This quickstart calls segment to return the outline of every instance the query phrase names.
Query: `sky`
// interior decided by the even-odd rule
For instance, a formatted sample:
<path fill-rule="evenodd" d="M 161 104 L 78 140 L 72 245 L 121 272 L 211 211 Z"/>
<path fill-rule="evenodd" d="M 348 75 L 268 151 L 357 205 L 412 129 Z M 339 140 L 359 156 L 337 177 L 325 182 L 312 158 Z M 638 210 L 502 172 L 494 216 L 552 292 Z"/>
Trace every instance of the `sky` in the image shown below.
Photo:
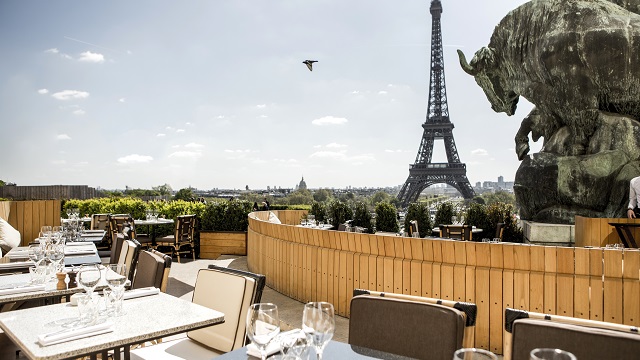
<path fill-rule="evenodd" d="M 419 148 L 428 103 L 431 26 L 428 0 L 269 0 L 171 1 L 167 0 L 109 1 L 32 1 L 4 0 L 0 2 L 0 151 L 0 179 L 20 185 L 86 185 L 101 189 L 150 188 L 168 183 L 174 190 L 191 186 L 200 189 L 265 189 L 269 187 L 293 188 L 303 176 L 309 188 L 383 187 L 403 185 Z M 533 106 L 522 98 L 515 116 L 495 113 L 473 78 L 462 71 L 455 50 L 462 49 L 470 61 L 475 51 L 488 44 L 493 29 L 508 12 L 527 1 L 517 0 L 443 0 L 442 29 L 448 106 L 459 157 L 467 166 L 467 176 L 472 185 L 479 181 L 513 180 L 519 164 L 514 148 L 514 138 L 521 121 Z M 433 162 L 447 162 L 442 140 L 435 141 Z M 302 62 L 307 59 L 317 60 L 310 72 Z M 532 144 L 532 152 L 540 150 L 540 143 Z"/>

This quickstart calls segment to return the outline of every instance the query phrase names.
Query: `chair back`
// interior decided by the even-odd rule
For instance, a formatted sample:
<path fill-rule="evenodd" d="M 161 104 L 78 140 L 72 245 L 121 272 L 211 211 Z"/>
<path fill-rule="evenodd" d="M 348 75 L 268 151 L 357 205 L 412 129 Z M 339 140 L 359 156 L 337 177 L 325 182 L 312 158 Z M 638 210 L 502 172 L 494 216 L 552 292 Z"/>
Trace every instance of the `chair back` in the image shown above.
<path fill-rule="evenodd" d="M 132 284 L 132 289 L 151 287 L 159 288 L 162 292 L 166 292 L 167 283 L 172 261 L 171 257 L 158 251 L 151 249 L 139 252 L 136 269 Z"/>
<path fill-rule="evenodd" d="M 182 215 L 176 217 L 175 234 L 175 245 L 178 246 L 182 244 L 193 244 L 195 227 L 196 215 Z"/>
<path fill-rule="evenodd" d="M 455 308 L 438 304 L 425 301 L 414 301 L 397 297 L 389 297 L 385 296 L 359 295 L 352 298 L 350 308 L 349 333 L 349 344 L 373 349 L 407 357 L 422 359 L 435 359 L 450 360 L 457 349 L 462 348 L 465 331 L 465 313 Z"/>
<path fill-rule="evenodd" d="M 417 220 L 412 220 L 410 221 L 409 230 L 409 236 L 412 237 L 419 237 L 419 233 Z M 413 235 L 416 234 L 418 235 Z"/>
<path fill-rule="evenodd" d="M 109 216 L 109 227 L 108 232 L 112 243 L 115 242 L 116 237 L 118 237 L 118 234 L 123 234 L 124 227 L 129 227 L 133 233 L 130 238 L 135 238 L 135 231 L 133 219 L 130 214 L 114 214 Z"/>
<path fill-rule="evenodd" d="M 227 352 L 243 347 L 245 343 L 246 319 L 248 310 L 255 295 L 256 283 L 253 278 L 229 272 L 212 269 L 202 269 L 198 272 L 192 301 L 197 304 L 217 310 L 225 314 L 225 323 L 188 332 L 187 336 L 191 339 L 218 351 Z"/>
<path fill-rule="evenodd" d="M 251 303 L 261 303 L 261 298 L 264 288 L 266 284 L 266 276 L 262 274 L 258 274 L 244 270 L 229 268 L 220 267 L 215 265 L 209 265 L 208 268 L 220 271 L 232 273 L 252 278 L 256 281 L 256 289 L 254 297 Z"/>
<path fill-rule="evenodd" d="M 109 221 L 110 215 L 108 214 L 93 214 L 91 218 L 91 230 L 103 230 L 108 231 L 109 225 Z"/>
<path fill-rule="evenodd" d="M 637 358 L 640 353 L 640 336 L 636 327 L 613 323 L 523 311 L 507 308 L 505 314 L 504 359 L 528 360 L 530 351 L 536 348 L 556 348 L 571 352 L 579 359 L 626 359 Z"/>
<path fill-rule="evenodd" d="M 440 225 L 441 233 L 441 237 L 468 241 L 472 240 L 472 225 Z"/>
<path fill-rule="evenodd" d="M 128 273 L 127 279 L 133 282 L 133 277 L 135 273 L 135 269 L 139 255 L 140 245 L 134 238 L 129 240 L 123 240 L 122 246 L 119 257 L 116 263 L 125 265 Z"/>
<path fill-rule="evenodd" d="M 497 223 L 496 229 L 496 233 L 494 237 L 494 238 L 498 238 L 502 240 L 503 233 L 504 229 L 505 223 Z"/>

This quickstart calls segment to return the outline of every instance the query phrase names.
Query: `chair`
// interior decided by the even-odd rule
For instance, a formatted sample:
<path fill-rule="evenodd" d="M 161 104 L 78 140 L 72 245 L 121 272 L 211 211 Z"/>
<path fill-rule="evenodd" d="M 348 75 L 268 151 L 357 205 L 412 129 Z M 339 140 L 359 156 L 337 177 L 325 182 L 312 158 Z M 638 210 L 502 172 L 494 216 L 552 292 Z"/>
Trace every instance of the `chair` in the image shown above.
<path fill-rule="evenodd" d="M 369 348 L 394 354 L 413 358 L 450 360 L 457 349 L 464 347 L 472 347 L 477 307 L 473 304 L 463 303 L 399 294 L 383 293 L 366 290 L 355 289 L 350 308 L 349 335 L 348 344 Z"/>
<path fill-rule="evenodd" d="M 496 232 L 494 238 L 498 238 L 502 240 L 504 229 L 505 223 L 497 223 L 496 230 Z"/>
<path fill-rule="evenodd" d="M 180 255 L 184 253 L 191 253 L 194 261 L 195 261 L 194 238 L 196 215 L 183 215 L 177 217 L 175 227 L 175 234 L 157 239 L 156 244 L 156 249 L 161 246 L 171 247 L 171 256 L 176 255 L 180 264 Z M 188 246 L 188 250 L 184 250 L 182 249 Z"/>
<path fill-rule="evenodd" d="M 103 230 L 108 231 L 110 214 L 93 214 L 91 218 L 91 230 Z"/>
<path fill-rule="evenodd" d="M 461 240 L 466 241 L 472 241 L 472 225 L 439 225 L 440 231 L 440 237 L 444 238 L 448 238 Z"/>
<path fill-rule="evenodd" d="M 346 231 L 347 229 L 347 225 L 345 224 L 339 224 L 337 231 Z"/>
<path fill-rule="evenodd" d="M 417 220 L 412 220 L 410 221 L 409 230 L 409 237 L 420 237 L 419 234 L 418 225 Z"/>
<path fill-rule="evenodd" d="M 134 289 L 149 287 L 154 287 L 159 288 L 162 292 L 166 292 L 167 284 L 172 261 L 171 257 L 158 251 L 151 249 L 140 251 L 137 262 L 136 269 L 131 288 Z"/>
<path fill-rule="evenodd" d="M 160 344 L 138 349 L 131 351 L 131 359 L 188 359 L 192 360 L 209 359 L 230 351 L 241 348 L 245 345 L 246 318 L 249 307 L 255 298 L 258 284 L 253 277 L 240 275 L 235 269 L 202 269 L 198 272 L 193 297 L 193 302 L 225 313 L 225 323 L 193 331 L 187 332 L 187 338 L 171 341 L 165 341 Z"/>
<path fill-rule="evenodd" d="M 252 303 L 260 303 L 263 291 L 266 284 L 266 276 L 262 274 L 258 274 L 243 270 L 237 269 L 220 267 L 212 264 L 207 267 L 210 269 L 215 269 L 213 270 L 223 271 L 240 275 L 253 278 L 256 282 L 256 290 L 254 298 Z"/>
<path fill-rule="evenodd" d="M 133 282 L 133 277 L 135 273 L 135 269 L 137 264 L 140 248 L 140 245 L 135 239 L 123 240 L 122 246 L 119 257 L 118 256 L 117 264 L 125 264 L 128 274 L 127 279 Z"/>
<path fill-rule="evenodd" d="M 557 348 L 572 352 L 579 360 L 590 359 L 627 359 L 638 358 L 640 351 L 640 337 L 637 327 L 613 323 L 531 312 L 507 308 L 505 312 L 504 354 L 504 360 L 528 360 L 530 351 L 536 348 Z"/>

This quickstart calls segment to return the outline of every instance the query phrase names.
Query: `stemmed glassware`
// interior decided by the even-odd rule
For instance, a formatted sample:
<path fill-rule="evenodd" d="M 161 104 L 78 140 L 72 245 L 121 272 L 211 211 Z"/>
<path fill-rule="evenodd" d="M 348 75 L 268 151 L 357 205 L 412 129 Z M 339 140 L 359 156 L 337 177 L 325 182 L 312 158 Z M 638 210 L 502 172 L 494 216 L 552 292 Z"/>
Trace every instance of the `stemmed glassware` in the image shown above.
<path fill-rule="evenodd" d="M 454 354 L 453 360 L 496 360 L 498 359 L 496 355 L 490 351 L 477 348 L 463 348 L 457 350 Z"/>
<path fill-rule="evenodd" d="M 311 302 L 304 305 L 302 325 L 303 331 L 310 337 L 315 348 L 318 360 L 322 360 L 322 354 L 323 350 L 333 336 L 335 328 L 334 308 L 332 304 L 325 302 Z"/>
<path fill-rule="evenodd" d="M 576 360 L 576 356 L 573 354 L 567 351 L 559 349 L 547 348 L 535 348 L 530 353 L 530 360 Z"/>
<path fill-rule="evenodd" d="M 122 314 L 122 302 L 124 290 L 124 286 L 127 279 L 126 264 L 110 264 L 107 269 L 105 273 L 105 280 L 112 292 L 111 295 L 114 299 L 114 316 L 118 316 Z"/>
<path fill-rule="evenodd" d="M 271 303 L 255 303 L 249 309 L 246 321 L 247 335 L 254 344 L 256 345 L 260 352 L 262 360 L 265 360 L 267 356 L 266 351 L 267 345 L 277 336 L 280 331 L 280 323 L 278 313 L 278 309 L 276 305 Z"/>
<path fill-rule="evenodd" d="M 54 268 L 54 273 L 61 271 L 64 267 L 63 261 L 64 259 L 64 242 L 53 242 L 47 250 L 47 255 L 52 263 Z"/>
<path fill-rule="evenodd" d="M 79 284 L 86 290 L 87 296 L 91 297 L 95 288 L 99 282 L 101 278 L 101 272 L 98 266 L 94 264 L 84 265 L 81 266 L 77 276 Z"/>

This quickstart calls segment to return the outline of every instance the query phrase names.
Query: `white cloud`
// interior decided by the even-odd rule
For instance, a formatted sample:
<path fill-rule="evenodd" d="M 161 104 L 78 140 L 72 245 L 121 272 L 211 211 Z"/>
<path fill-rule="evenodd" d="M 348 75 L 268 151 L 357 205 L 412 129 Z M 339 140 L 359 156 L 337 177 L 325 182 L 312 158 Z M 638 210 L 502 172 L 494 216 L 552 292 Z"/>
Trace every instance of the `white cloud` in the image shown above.
<path fill-rule="evenodd" d="M 327 148 L 343 148 L 347 147 L 347 145 L 335 143 L 331 143 L 326 145 Z"/>
<path fill-rule="evenodd" d="M 219 115 L 218 114 L 217 119 L 223 119 L 226 117 L 223 115 Z"/>
<path fill-rule="evenodd" d="M 185 125 L 188 125 L 186 126 L 192 125 L 191 122 L 186 122 Z"/>
<path fill-rule="evenodd" d="M 178 129 L 177 128 L 176 133 L 182 133 L 186 131 L 183 129 Z"/>
<path fill-rule="evenodd" d="M 131 154 L 117 159 L 117 162 L 124 164 L 145 163 L 147 163 L 153 160 L 151 156 L 135 154 Z"/>
<path fill-rule="evenodd" d="M 179 151 L 172 153 L 167 157 L 172 158 L 197 158 L 202 156 L 202 152 L 186 151 Z"/>
<path fill-rule="evenodd" d="M 74 110 L 72 113 L 75 115 L 81 116 L 85 114 L 86 113 L 85 111 L 81 109 L 76 109 L 78 110 Z"/>
<path fill-rule="evenodd" d="M 170 126 L 168 126 L 164 129 L 169 130 L 173 130 L 174 128 Z"/>
<path fill-rule="evenodd" d="M 345 154 L 341 152 L 323 151 L 319 151 L 310 155 L 311 158 L 327 158 L 339 160 L 343 160 L 347 158 Z"/>
<path fill-rule="evenodd" d="M 120 98 L 119 101 L 120 103 L 124 103 L 125 102 L 125 98 Z"/>
<path fill-rule="evenodd" d="M 259 104 L 255 106 L 259 109 L 263 109 L 266 108 L 266 104 Z"/>
<path fill-rule="evenodd" d="M 312 122 L 313 125 L 321 126 L 328 125 L 342 125 L 348 122 L 347 118 L 342 118 L 330 116 L 326 116 L 321 118 L 315 119 Z"/>
<path fill-rule="evenodd" d="M 196 143 L 190 143 L 183 146 L 186 148 L 203 148 L 204 146 L 204 145 Z"/>
<path fill-rule="evenodd" d="M 40 94 L 47 94 L 49 92 L 48 89 L 42 88 L 44 89 L 39 89 L 37 92 Z"/>
<path fill-rule="evenodd" d="M 51 53 L 55 54 L 59 53 L 59 50 L 56 48 L 50 48 L 52 49 L 48 49 L 43 52 L 47 53 Z"/>
<path fill-rule="evenodd" d="M 352 94 L 358 94 L 361 92 L 357 90 L 355 90 L 350 93 Z"/>
<path fill-rule="evenodd" d="M 50 95 L 56 99 L 61 100 L 81 99 L 89 97 L 90 94 L 87 92 L 75 90 L 62 90 L 64 91 L 57 92 Z"/>
<path fill-rule="evenodd" d="M 163 133 L 159 133 L 155 136 L 160 137 L 164 137 L 167 135 Z"/>
<path fill-rule="evenodd" d="M 54 165 L 62 165 L 66 164 L 66 160 L 53 160 L 50 162 Z"/>
<path fill-rule="evenodd" d="M 61 54 L 61 55 L 63 58 L 71 60 L 72 58 L 70 55 L 66 54 Z"/>
<path fill-rule="evenodd" d="M 259 118 L 268 118 L 268 116 L 266 115 L 260 115 Z"/>
<path fill-rule="evenodd" d="M 71 140 L 71 137 L 66 134 L 60 134 L 58 135 L 57 135 L 56 139 L 59 140 Z"/>
<path fill-rule="evenodd" d="M 389 92 L 383 90 L 381 91 L 379 91 L 378 94 L 381 95 L 385 95 Z"/>
<path fill-rule="evenodd" d="M 99 63 L 103 63 L 105 59 L 104 60 L 104 55 L 98 53 L 94 53 L 90 51 L 87 51 L 80 54 L 80 58 L 77 60 L 82 62 Z"/>
<path fill-rule="evenodd" d="M 485 149 L 479 148 L 478 149 L 472 150 L 471 153 L 473 155 L 484 156 L 488 155 L 488 153 Z"/>
<path fill-rule="evenodd" d="M 310 155 L 310 158 L 329 159 L 350 163 L 354 165 L 359 165 L 370 162 L 375 161 L 375 157 L 371 154 L 365 154 L 352 156 L 348 156 L 345 151 L 319 151 Z"/>

